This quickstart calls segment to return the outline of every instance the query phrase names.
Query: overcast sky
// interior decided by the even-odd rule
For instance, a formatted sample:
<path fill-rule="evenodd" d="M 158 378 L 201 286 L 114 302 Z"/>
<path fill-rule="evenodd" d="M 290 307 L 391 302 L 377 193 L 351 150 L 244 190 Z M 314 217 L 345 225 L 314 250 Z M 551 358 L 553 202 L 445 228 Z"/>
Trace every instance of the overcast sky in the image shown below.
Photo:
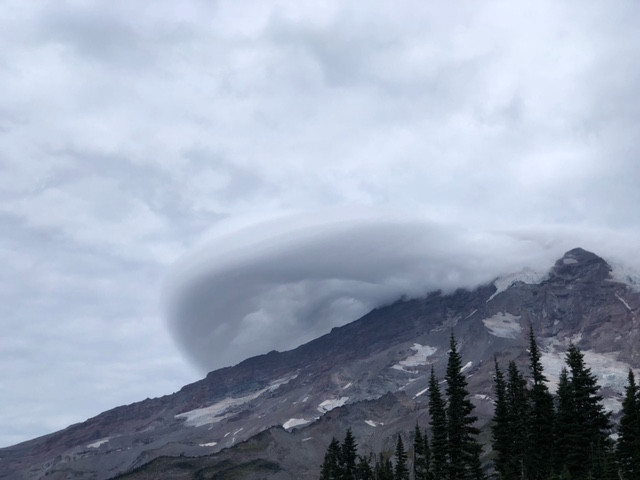
<path fill-rule="evenodd" d="M 129 1 L 115 2 L 6 0 L 0 4 L 0 443 L 8 445 L 65 427 L 114 406 L 172 392 L 202 376 L 205 371 L 272 348 L 289 348 L 402 293 L 419 294 L 422 288 L 468 286 L 512 268 L 546 266 L 575 243 L 607 256 L 640 258 L 636 241 L 640 227 L 640 32 L 640 8 L 636 1 L 435 2 L 413 1 Z M 217 358 L 204 354 L 209 342 L 228 345 Z M 168 322 L 163 309 L 174 296 L 178 304 Z"/>

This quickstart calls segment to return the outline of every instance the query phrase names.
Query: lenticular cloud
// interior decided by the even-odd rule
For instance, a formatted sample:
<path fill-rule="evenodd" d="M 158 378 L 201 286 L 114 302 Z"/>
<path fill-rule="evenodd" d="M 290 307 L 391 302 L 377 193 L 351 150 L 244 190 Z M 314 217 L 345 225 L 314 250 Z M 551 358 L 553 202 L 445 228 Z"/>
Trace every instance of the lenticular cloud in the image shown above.
<path fill-rule="evenodd" d="M 248 357 L 274 350 L 290 349 L 360 317 L 371 309 L 394 301 L 402 297 L 418 297 L 434 290 L 448 291 L 489 282 L 502 273 L 515 271 L 525 267 L 548 268 L 563 247 L 545 247 L 526 235 L 486 234 L 431 222 L 419 218 L 394 215 L 316 214 L 307 216 L 295 216 L 259 224 L 220 236 L 199 252 L 184 260 L 176 267 L 168 282 L 168 318 L 174 337 L 194 363 L 205 370 L 234 364 Z"/>

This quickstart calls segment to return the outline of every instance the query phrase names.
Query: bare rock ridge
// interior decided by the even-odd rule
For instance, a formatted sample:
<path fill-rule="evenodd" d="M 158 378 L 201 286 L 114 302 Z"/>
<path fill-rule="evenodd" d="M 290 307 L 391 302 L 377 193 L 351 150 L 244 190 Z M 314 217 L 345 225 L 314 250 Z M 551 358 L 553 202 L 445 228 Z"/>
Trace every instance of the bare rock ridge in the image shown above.
<path fill-rule="evenodd" d="M 195 473 L 225 472 L 245 478 L 316 478 L 322 455 L 331 436 L 341 436 L 348 425 L 354 429 L 362 449 L 380 450 L 395 432 L 412 428 L 417 420 L 426 425 L 427 413 L 425 396 L 428 372 L 432 365 L 438 374 L 443 374 L 450 332 L 455 330 L 481 426 L 492 413 L 492 373 L 494 356 L 503 362 L 513 359 L 524 366 L 529 325 L 533 327 L 538 337 L 546 373 L 553 390 L 566 348 L 571 341 L 584 351 L 594 373 L 600 376 L 608 407 L 615 412 L 620 406 L 620 396 L 629 366 L 639 368 L 640 323 L 637 317 L 640 295 L 634 288 L 613 278 L 611 267 L 596 254 L 577 248 L 568 252 L 544 275 L 514 274 L 470 291 L 460 290 L 446 295 L 435 291 L 419 299 L 401 300 L 370 312 L 361 318 L 288 352 L 271 352 L 216 371 L 173 394 L 118 407 L 64 430 L 0 450 L 0 479 L 64 479 L 155 478 L 160 470 L 165 478 L 192 478 Z"/>

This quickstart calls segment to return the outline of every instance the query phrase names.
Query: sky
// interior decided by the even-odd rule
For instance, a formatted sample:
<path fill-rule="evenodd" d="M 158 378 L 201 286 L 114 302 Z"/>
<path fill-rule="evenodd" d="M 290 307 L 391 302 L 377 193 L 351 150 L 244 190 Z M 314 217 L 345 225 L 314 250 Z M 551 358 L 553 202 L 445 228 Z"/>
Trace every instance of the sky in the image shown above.
<path fill-rule="evenodd" d="M 548 268 L 565 250 L 579 245 L 633 266 L 639 262 L 640 204 L 640 101 L 640 7 L 634 1 L 439 2 L 210 0 L 111 2 L 6 0 L 0 4 L 0 409 L 0 447 L 60 429 L 118 405 L 167 394 L 217 368 L 272 349 L 291 348 L 401 295 L 419 295 L 432 288 L 470 287 L 519 268 Z"/>

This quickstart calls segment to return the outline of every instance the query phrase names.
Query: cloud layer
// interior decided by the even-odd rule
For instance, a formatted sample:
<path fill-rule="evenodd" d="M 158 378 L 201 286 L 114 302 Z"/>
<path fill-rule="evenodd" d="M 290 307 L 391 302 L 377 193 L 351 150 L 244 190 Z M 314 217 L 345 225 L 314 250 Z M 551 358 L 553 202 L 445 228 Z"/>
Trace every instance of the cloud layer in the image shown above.
<path fill-rule="evenodd" d="M 331 328 L 355 320 L 372 309 L 403 297 L 416 298 L 435 290 L 451 291 L 457 288 L 470 288 L 493 281 L 496 277 L 529 268 L 546 272 L 565 251 L 576 246 L 589 245 L 602 255 L 612 252 L 633 252 L 634 243 L 617 235 L 615 248 L 606 242 L 607 233 L 561 228 L 484 232 L 429 221 L 425 218 L 360 211 L 348 214 L 335 212 L 312 212 L 305 216 L 297 215 L 259 224 L 223 235 L 197 253 L 180 262 L 167 288 L 168 314 L 173 332 L 188 356 L 205 371 L 234 364 L 250 356 L 265 353 L 272 349 L 290 349 L 328 332 Z"/>

